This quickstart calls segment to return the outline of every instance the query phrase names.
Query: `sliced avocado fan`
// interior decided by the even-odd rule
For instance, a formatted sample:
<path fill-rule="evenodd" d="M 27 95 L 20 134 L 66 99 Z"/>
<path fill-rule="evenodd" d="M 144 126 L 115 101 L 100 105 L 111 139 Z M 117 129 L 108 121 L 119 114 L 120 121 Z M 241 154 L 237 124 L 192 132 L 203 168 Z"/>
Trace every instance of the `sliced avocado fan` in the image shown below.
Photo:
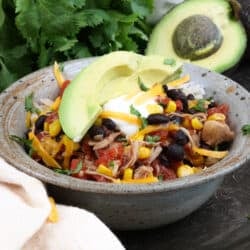
<path fill-rule="evenodd" d="M 170 79 L 177 78 L 181 72 L 182 63 L 178 62 L 175 62 L 170 65 L 165 63 L 166 62 L 165 57 L 159 56 L 144 56 L 132 52 L 120 51 L 116 51 L 100 57 L 86 68 L 81 71 L 71 82 L 64 92 L 59 109 L 59 118 L 63 131 L 68 137 L 77 142 L 81 140 L 88 130 L 93 124 L 102 110 L 102 105 L 109 100 L 115 97 L 126 94 L 133 93 L 140 90 L 138 80 L 143 81 L 144 85 L 149 87 L 156 83 L 167 83 Z"/>
<path fill-rule="evenodd" d="M 151 35 L 146 52 L 147 55 L 155 54 L 173 58 L 182 61 L 189 61 L 200 66 L 219 72 L 223 72 L 231 68 L 238 63 L 246 48 L 247 40 L 244 28 L 240 21 L 236 20 L 233 10 L 228 0 L 187 0 L 174 8 L 168 13 L 162 19 L 155 27 Z"/>

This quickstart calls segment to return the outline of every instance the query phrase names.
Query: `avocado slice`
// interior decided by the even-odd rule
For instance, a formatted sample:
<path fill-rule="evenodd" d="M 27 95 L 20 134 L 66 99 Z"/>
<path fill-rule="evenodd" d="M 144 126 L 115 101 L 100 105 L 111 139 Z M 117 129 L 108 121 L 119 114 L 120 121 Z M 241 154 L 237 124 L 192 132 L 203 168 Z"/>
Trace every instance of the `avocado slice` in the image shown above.
<path fill-rule="evenodd" d="M 234 18 L 233 11 L 229 1 L 225 0 L 187 0 L 173 9 L 155 26 L 151 35 L 146 52 L 147 55 L 157 54 L 183 61 L 189 61 L 200 66 L 219 72 L 225 71 L 231 68 L 238 63 L 246 48 L 246 41 L 247 43 L 246 33 L 242 24 Z"/>
<path fill-rule="evenodd" d="M 138 82 L 139 78 L 148 87 L 152 86 L 155 83 L 165 83 L 169 80 L 179 75 L 182 63 L 178 62 L 174 64 L 170 65 L 165 64 L 165 58 L 160 56 L 144 56 L 132 52 L 120 51 L 112 52 L 99 58 L 78 74 L 71 82 L 64 92 L 59 109 L 59 119 L 64 133 L 74 141 L 80 141 L 85 134 L 95 121 L 102 110 L 102 105 L 107 101 L 115 97 L 125 94 L 133 93 L 140 90 Z"/>

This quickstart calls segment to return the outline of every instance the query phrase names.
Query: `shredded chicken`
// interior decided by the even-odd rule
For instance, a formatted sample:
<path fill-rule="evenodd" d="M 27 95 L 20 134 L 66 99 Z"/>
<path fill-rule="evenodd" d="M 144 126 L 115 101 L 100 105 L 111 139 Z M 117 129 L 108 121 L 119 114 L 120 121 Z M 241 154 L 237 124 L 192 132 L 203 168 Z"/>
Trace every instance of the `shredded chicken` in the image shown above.
<path fill-rule="evenodd" d="M 92 175 L 104 177 L 104 178 L 113 182 L 116 182 L 118 180 L 116 179 L 103 174 L 99 173 L 95 171 L 86 170 L 85 173 L 89 175 Z"/>
<path fill-rule="evenodd" d="M 204 123 L 204 124 L 201 136 L 204 142 L 211 146 L 214 146 L 219 144 L 223 142 L 227 142 L 232 141 L 234 137 L 234 133 L 229 127 L 226 123 L 213 120 L 209 120 Z"/>
<path fill-rule="evenodd" d="M 151 154 L 149 159 L 148 162 L 150 164 L 159 156 L 162 150 L 162 147 L 161 146 L 157 146 L 153 148 L 152 149 Z"/>
<path fill-rule="evenodd" d="M 112 133 L 108 136 L 103 139 L 104 140 L 98 141 L 92 141 L 92 140 L 87 143 L 91 146 L 93 146 L 93 150 L 96 150 L 104 148 L 111 144 L 116 138 L 118 136 L 122 133 L 120 132 L 115 132 L 117 133 Z"/>
<path fill-rule="evenodd" d="M 130 155 L 129 161 L 123 166 L 122 166 L 120 170 L 123 171 L 127 168 L 134 165 L 138 158 L 138 152 L 140 144 L 138 141 L 133 141 L 135 142 L 131 142 Z"/>
<path fill-rule="evenodd" d="M 219 159 L 211 157 L 207 157 L 205 161 L 205 166 L 209 167 L 210 166 L 218 162 L 219 160 Z"/>
<path fill-rule="evenodd" d="M 134 175 L 134 179 L 146 178 L 150 176 L 152 176 L 153 172 L 153 168 L 151 166 L 147 166 L 143 165 L 139 167 L 135 170 Z"/>

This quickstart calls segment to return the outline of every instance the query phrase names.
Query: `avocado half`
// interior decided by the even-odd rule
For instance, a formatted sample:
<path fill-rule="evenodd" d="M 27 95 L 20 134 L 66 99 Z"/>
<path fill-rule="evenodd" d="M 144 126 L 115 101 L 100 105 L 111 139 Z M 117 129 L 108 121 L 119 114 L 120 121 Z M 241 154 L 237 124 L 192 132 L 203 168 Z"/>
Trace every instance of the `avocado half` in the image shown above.
<path fill-rule="evenodd" d="M 93 124 L 102 110 L 102 105 L 109 100 L 115 97 L 126 94 L 133 93 L 140 90 L 138 82 L 139 80 L 143 82 L 147 88 L 156 83 L 160 83 L 164 84 L 170 80 L 178 77 L 181 71 L 182 63 L 176 62 L 170 65 L 166 62 L 165 58 L 157 55 L 149 56 L 140 55 L 132 52 L 122 51 L 116 51 L 102 56 L 97 59 L 87 67 L 82 70 L 71 82 L 69 86 L 64 91 L 59 109 L 59 117 L 60 123 L 64 132 L 68 137 L 77 142 L 80 141 L 88 130 Z"/>
<path fill-rule="evenodd" d="M 238 63 L 245 51 L 247 42 L 246 32 L 241 22 L 236 20 L 233 14 L 233 10 L 228 0 L 187 0 L 176 7 L 163 17 L 159 23 L 155 27 L 151 35 L 146 52 L 147 55 L 157 54 L 180 61 L 189 61 L 200 66 L 219 72 L 223 72 L 231 68 Z"/>

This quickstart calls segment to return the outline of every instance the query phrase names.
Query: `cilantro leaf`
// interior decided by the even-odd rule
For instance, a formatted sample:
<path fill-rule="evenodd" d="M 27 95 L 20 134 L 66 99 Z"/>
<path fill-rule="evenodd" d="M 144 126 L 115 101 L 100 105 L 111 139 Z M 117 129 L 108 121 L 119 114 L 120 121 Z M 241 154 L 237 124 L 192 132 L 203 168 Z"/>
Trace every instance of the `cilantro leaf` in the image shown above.
<path fill-rule="evenodd" d="M 31 94 L 25 97 L 25 110 L 28 112 L 35 113 L 39 114 L 40 112 L 40 110 L 34 106 L 33 101 L 33 95 L 34 95 L 32 92 Z"/>
<path fill-rule="evenodd" d="M 146 21 L 148 14 L 152 12 L 153 6 L 153 0 L 135 0 L 117 1 L 105 0 L 101 1 L 97 0 L 61 0 L 59 4 L 57 0 L 43 0 L 39 1 L 25 0 L 18 0 L 12 1 L 4 0 L 0 0 L 0 79 L 1 77 L 0 92 L 17 79 L 24 75 L 47 65 L 51 65 L 55 61 L 65 61 L 78 58 L 102 55 L 109 52 L 117 50 L 127 50 L 137 52 L 143 54 L 152 28 Z"/>
<path fill-rule="evenodd" d="M 32 145 L 32 141 L 28 139 L 23 138 L 15 135 L 9 135 L 9 138 L 14 141 L 21 145 L 25 148 L 26 152 L 30 153 L 28 154 L 31 155 L 32 155 L 33 151 Z"/>
<path fill-rule="evenodd" d="M 147 119 L 144 117 L 142 117 L 141 120 L 142 124 L 141 125 L 141 129 L 144 129 L 148 124 Z"/>
<path fill-rule="evenodd" d="M 139 118 L 143 117 L 142 116 L 140 112 L 131 104 L 130 107 L 130 113 L 138 117 Z"/>
<path fill-rule="evenodd" d="M 155 143 L 159 141 L 160 140 L 160 136 L 154 135 L 156 136 L 152 136 L 148 135 L 145 137 L 145 141 L 147 141 L 149 143 Z"/>
<path fill-rule="evenodd" d="M 164 64 L 167 65 L 174 66 L 176 63 L 175 59 L 171 58 L 168 58 L 164 59 Z"/>
<path fill-rule="evenodd" d="M 139 129 L 144 129 L 148 124 L 147 120 L 144 116 L 143 118 L 141 114 L 131 103 L 130 108 L 130 113 L 138 117 L 141 121 L 141 128 Z"/>
<path fill-rule="evenodd" d="M 146 91 L 150 89 L 143 83 L 139 77 L 138 78 L 138 84 L 141 90 L 144 91 Z"/>
<path fill-rule="evenodd" d="M 242 130 L 243 135 L 250 135 L 250 124 L 246 124 L 241 127 L 241 132 Z"/>
<path fill-rule="evenodd" d="M 82 170 L 83 166 L 83 164 L 81 160 L 77 165 L 75 169 L 74 170 L 68 169 L 53 168 L 53 172 L 54 170 L 57 174 L 58 173 L 66 175 L 70 175 L 77 174 Z"/>
<path fill-rule="evenodd" d="M 82 169 L 83 168 L 83 164 L 81 160 L 77 165 L 75 169 L 73 170 L 71 170 L 71 174 L 75 174 L 79 173 Z"/>
<path fill-rule="evenodd" d="M 205 104 L 206 100 L 204 99 L 199 99 L 197 103 L 193 108 L 195 110 L 201 112 L 205 112 L 206 111 Z"/>

